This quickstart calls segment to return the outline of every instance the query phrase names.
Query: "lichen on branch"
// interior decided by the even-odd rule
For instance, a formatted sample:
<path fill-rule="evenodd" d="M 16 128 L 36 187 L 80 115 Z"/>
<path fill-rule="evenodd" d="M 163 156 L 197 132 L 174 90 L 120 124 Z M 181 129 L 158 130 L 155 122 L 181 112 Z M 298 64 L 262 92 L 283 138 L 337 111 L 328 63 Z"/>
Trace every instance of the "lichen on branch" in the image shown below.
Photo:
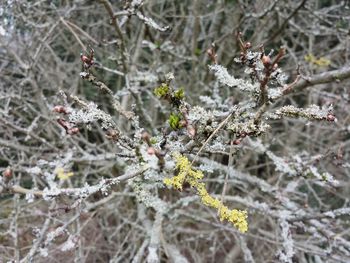
<path fill-rule="evenodd" d="M 204 178 L 202 171 L 193 169 L 190 161 L 185 156 L 175 153 L 174 157 L 176 164 L 176 169 L 178 170 L 178 174 L 172 178 L 168 178 L 164 179 L 164 183 L 169 187 L 172 187 L 178 190 L 182 190 L 183 184 L 186 183 L 190 184 L 192 187 L 196 189 L 196 193 L 200 198 L 202 203 L 207 206 L 214 208 L 218 210 L 219 216 L 221 221 L 226 220 L 232 223 L 240 232 L 245 233 L 248 229 L 247 216 L 247 212 L 245 211 L 234 209 L 231 210 L 226 206 L 218 199 L 211 196 L 207 191 L 204 183 L 199 181 Z"/>

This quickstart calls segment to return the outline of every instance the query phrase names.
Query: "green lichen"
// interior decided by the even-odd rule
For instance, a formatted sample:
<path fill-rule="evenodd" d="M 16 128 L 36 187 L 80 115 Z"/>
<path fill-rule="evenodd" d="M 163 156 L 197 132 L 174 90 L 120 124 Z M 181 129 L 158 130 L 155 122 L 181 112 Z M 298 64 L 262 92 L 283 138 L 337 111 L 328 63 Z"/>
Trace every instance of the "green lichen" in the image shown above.
<path fill-rule="evenodd" d="M 161 98 L 166 96 L 168 94 L 169 90 L 169 86 L 167 84 L 163 83 L 162 84 L 162 85 L 154 89 L 154 93 L 157 97 Z"/>
<path fill-rule="evenodd" d="M 172 129 L 176 130 L 181 128 L 181 124 L 180 123 L 181 119 L 181 115 L 175 113 L 171 113 L 169 117 L 169 124 Z"/>
<path fill-rule="evenodd" d="M 153 137 L 151 138 L 150 139 L 150 143 L 153 145 L 157 143 L 157 139 Z"/>
<path fill-rule="evenodd" d="M 174 98 L 179 99 L 177 100 L 181 100 L 184 99 L 185 95 L 184 90 L 185 89 L 181 88 L 179 89 L 173 93 Z"/>
<path fill-rule="evenodd" d="M 202 52 L 203 51 L 199 48 L 197 48 L 194 50 L 194 54 L 197 56 L 200 56 Z"/>

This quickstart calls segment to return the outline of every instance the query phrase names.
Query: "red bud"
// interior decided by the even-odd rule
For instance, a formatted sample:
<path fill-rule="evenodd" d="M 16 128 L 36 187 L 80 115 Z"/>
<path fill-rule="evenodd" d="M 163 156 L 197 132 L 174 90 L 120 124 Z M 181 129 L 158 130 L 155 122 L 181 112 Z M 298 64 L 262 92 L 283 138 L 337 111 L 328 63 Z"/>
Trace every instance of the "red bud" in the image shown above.
<path fill-rule="evenodd" d="M 90 64 L 91 60 L 86 56 L 85 55 L 81 55 L 81 58 L 82 62 L 89 64 Z"/>
<path fill-rule="evenodd" d="M 247 49 L 251 48 L 251 46 L 252 46 L 250 42 L 246 42 L 245 45 L 246 50 Z"/>
<path fill-rule="evenodd" d="M 150 155 L 154 155 L 155 153 L 155 149 L 153 147 L 149 147 L 147 150 L 147 153 Z"/>
<path fill-rule="evenodd" d="M 329 121 L 332 122 L 336 120 L 336 117 L 332 114 L 328 114 L 326 118 L 328 122 Z"/>
<path fill-rule="evenodd" d="M 268 56 L 264 55 L 261 60 L 262 60 L 262 61 L 264 65 L 265 66 L 269 66 L 271 63 L 271 58 Z"/>
<path fill-rule="evenodd" d="M 79 133 L 79 129 L 80 128 L 74 127 L 69 129 L 68 128 L 67 133 L 71 135 L 75 135 L 75 134 Z"/>
<path fill-rule="evenodd" d="M 8 179 L 12 177 L 12 170 L 10 168 L 6 168 L 3 172 L 3 176 Z"/>
<path fill-rule="evenodd" d="M 53 110 L 54 112 L 59 113 L 67 114 L 68 113 L 67 109 L 63 106 L 62 105 L 58 105 L 54 107 Z"/>

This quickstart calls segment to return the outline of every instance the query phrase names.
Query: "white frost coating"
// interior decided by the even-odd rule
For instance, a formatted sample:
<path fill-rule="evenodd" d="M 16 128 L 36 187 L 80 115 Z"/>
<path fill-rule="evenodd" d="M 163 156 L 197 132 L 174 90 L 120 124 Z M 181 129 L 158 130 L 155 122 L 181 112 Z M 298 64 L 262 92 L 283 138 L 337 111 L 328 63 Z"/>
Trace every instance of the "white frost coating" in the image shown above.
<path fill-rule="evenodd" d="M 216 65 L 209 65 L 209 69 L 214 72 L 215 77 L 217 78 L 220 83 L 226 85 L 230 87 L 239 87 L 240 90 L 245 91 L 253 91 L 257 89 L 258 85 L 257 83 L 255 84 L 248 83 L 248 82 L 241 79 L 237 79 L 229 74 L 226 68 L 220 65 L 214 64 Z"/>

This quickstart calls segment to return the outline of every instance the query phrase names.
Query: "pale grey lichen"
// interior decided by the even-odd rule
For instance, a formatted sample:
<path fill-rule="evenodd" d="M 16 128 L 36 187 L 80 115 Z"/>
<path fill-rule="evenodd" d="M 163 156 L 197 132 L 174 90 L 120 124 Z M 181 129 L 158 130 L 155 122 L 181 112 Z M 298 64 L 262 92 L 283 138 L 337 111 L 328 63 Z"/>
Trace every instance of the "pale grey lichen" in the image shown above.
<path fill-rule="evenodd" d="M 281 262 L 290 263 L 292 263 L 292 258 L 295 252 L 294 251 L 294 242 L 291 234 L 290 227 L 289 223 L 287 222 L 285 218 L 281 218 L 279 221 L 280 226 L 281 230 L 281 235 L 283 242 L 283 250 L 278 251 L 278 256 Z"/>
<path fill-rule="evenodd" d="M 74 110 L 70 113 L 69 118 L 70 122 L 77 124 L 81 123 L 88 124 L 89 124 L 95 121 L 101 121 L 101 124 L 102 128 L 107 129 L 115 126 L 114 122 L 111 116 L 98 108 L 98 107 L 95 103 L 91 102 L 86 107 L 80 110 Z"/>
<path fill-rule="evenodd" d="M 298 108 L 292 105 L 287 105 L 289 106 L 284 106 L 279 109 L 275 111 L 275 114 L 280 117 L 286 116 L 287 117 L 301 117 L 305 118 L 309 120 L 323 120 L 327 119 L 327 116 L 332 109 L 331 107 L 325 108 L 326 107 L 320 108 L 319 106 L 315 105 L 310 105 L 309 107 L 305 108 Z"/>
<path fill-rule="evenodd" d="M 236 120 L 235 120 L 228 122 L 227 128 L 231 131 L 236 134 L 240 134 L 245 133 L 247 134 L 259 135 L 266 132 L 269 128 L 270 130 L 270 125 L 264 122 L 263 121 L 258 124 L 254 123 L 254 120 L 249 120 L 245 122 L 240 122 Z"/>
<path fill-rule="evenodd" d="M 327 172 L 319 173 L 318 169 L 314 166 L 309 166 L 308 172 L 312 174 L 311 175 L 321 181 L 329 183 L 335 186 L 339 185 L 339 181 L 335 179 L 332 175 Z"/>
<path fill-rule="evenodd" d="M 214 74 L 217 79 L 221 84 L 226 85 L 230 87 L 238 87 L 240 90 L 245 91 L 252 92 L 258 89 L 259 84 L 257 83 L 252 84 L 242 79 L 237 79 L 233 76 L 229 74 L 226 68 L 220 65 L 214 64 L 216 65 L 209 65 L 209 68 Z"/>

